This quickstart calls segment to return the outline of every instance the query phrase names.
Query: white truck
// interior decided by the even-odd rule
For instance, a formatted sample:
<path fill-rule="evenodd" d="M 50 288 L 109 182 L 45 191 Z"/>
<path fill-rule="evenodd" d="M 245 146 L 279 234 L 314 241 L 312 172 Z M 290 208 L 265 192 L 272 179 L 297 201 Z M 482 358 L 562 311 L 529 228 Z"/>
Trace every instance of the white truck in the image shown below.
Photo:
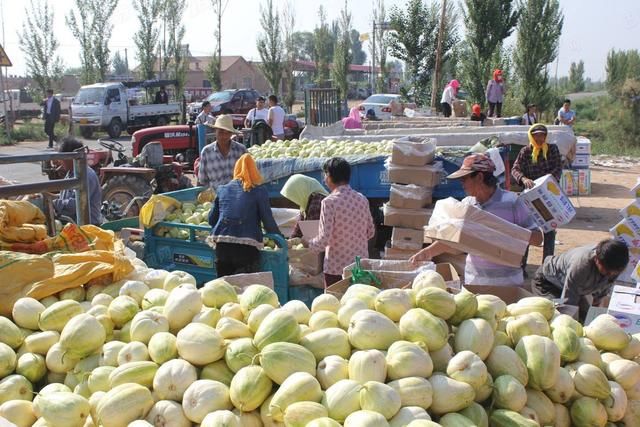
<path fill-rule="evenodd" d="M 155 87 L 164 86 L 164 81 L 151 81 L 149 82 L 126 82 L 98 83 L 81 87 L 71 105 L 71 115 L 74 126 L 78 126 L 83 137 L 90 139 L 94 131 L 105 130 L 111 138 L 118 138 L 124 129 L 130 133 L 146 127 L 167 125 L 172 119 L 176 119 L 182 114 L 181 102 L 157 103 L 141 104 L 144 98 L 148 98 L 147 90 Z M 166 84 L 172 84 L 171 80 Z"/>

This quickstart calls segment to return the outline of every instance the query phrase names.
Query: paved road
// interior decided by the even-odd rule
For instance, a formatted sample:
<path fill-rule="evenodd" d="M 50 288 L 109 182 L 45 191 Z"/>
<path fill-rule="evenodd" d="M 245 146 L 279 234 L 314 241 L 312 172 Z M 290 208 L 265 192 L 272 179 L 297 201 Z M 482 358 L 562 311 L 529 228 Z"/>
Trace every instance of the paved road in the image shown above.
<path fill-rule="evenodd" d="M 33 163 L 4 165 L 0 165 L 0 177 L 20 183 L 30 183 L 42 181 L 46 181 L 47 177 L 41 173 L 41 168 L 40 163 Z M 47 141 L 39 142 L 21 142 L 12 146 L 0 146 L 0 156 L 17 155 L 24 155 L 51 152 L 50 150 L 46 150 L 47 145 Z M 91 149 L 103 149 L 95 139 L 89 140 L 79 139 Z M 127 149 L 127 155 L 130 155 L 131 144 L 130 143 L 130 136 L 122 136 L 119 140 Z"/>

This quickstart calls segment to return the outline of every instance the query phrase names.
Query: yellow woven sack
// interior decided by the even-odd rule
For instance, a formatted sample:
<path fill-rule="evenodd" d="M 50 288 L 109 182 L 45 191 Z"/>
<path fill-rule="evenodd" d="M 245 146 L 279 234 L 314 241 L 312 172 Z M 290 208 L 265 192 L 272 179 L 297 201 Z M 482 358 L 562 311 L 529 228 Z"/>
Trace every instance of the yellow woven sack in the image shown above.
<path fill-rule="evenodd" d="M 144 227 L 149 228 L 164 220 L 169 213 L 175 209 L 181 207 L 181 203 L 177 199 L 162 195 L 152 195 L 150 199 L 144 204 L 140 211 L 140 222 Z"/>

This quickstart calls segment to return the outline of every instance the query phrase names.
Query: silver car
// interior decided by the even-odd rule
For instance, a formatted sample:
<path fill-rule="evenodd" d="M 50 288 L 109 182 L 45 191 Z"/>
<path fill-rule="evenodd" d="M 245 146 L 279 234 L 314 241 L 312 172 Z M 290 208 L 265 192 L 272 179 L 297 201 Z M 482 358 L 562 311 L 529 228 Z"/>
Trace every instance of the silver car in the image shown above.
<path fill-rule="evenodd" d="M 377 118 L 384 120 L 388 120 L 391 118 L 393 109 L 393 104 L 401 105 L 400 96 L 399 94 L 373 94 L 362 102 L 359 107 L 360 113 L 362 117 L 366 116 L 368 110 L 373 109 Z"/>

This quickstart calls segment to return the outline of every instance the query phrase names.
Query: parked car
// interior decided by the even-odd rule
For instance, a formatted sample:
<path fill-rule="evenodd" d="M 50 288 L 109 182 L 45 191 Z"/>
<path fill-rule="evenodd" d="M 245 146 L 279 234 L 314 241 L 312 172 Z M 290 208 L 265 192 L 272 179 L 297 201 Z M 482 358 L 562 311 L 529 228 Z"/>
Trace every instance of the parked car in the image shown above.
<path fill-rule="evenodd" d="M 377 117 L 384 120 L 388 120 L 394 115 L 402 115 L 405 108 L 416 108 L 415 103 L 406 103 L 401 101 L 401 95 L 397 94 L 373 94 L 362 102 L 359 107 L 360 113 L 364 117 L 369 109 L 373 109 Z"/>
<path fill-rule="evenodd" d="M 204 99 L 212 104 L 212 115 L 216 116 L 220 114 L 230 114 L 234 115 L 234 126 L 241 128 L 243 126 L 244 118 L 251 109 L 256 107 L 256 100 L 260 95 L 255 89 L 230 89 L 212 93 Z M 187 112 L 191 120 L 194 120 L 201 111 L 203 101 L 190 103 L 187 107 Z"/>

